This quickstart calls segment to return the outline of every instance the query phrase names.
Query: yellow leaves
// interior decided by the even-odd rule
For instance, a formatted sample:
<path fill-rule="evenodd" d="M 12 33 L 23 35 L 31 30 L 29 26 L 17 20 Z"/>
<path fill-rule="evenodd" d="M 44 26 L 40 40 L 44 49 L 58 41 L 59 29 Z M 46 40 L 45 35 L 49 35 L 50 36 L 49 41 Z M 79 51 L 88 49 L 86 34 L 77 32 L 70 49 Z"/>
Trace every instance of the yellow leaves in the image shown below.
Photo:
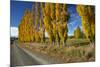
<path fill-rule="evenodd" d="M 50 4 L 50 13 L 51 11 L 50 16 L 53 21 L 55 18 L 55 4 L 53 3 L 54 4 Z"/>
<path fill-rule="evenodd" d="M 86 10 L 85 9 L 85 5 L 77 5 L 77 9 L 76 7 L 78 13 L 79 13 L 80 16 L 84 16 Z M 83 13 L 84 13 L 84 14 L 83 15 Z"/>
<path fill-rule="evenodd" d="M 95 14 L 94 9 L 95 11 L 94 6 L 82 5 L 77 5 L 77 9 L 76 7 L 78 14 L 79 12 L 80 18 L 81 16 L 82 23 L 83 31 L 86 37 L 87 38 L 91 40 L 91 39 L 94 40 L 95 32 L 94 33 L 95 29 L 95 16 L 94 12 Z"/>
<path fill-rule="evenodd" d="M 33 33 L 33 29 L 31 28 L 33 28 L 32 24 L 33 26 L 32 20 L 32 16 L 30 11 L 28 10 L 26 10 L 24 15 L 22 19 L 20 24 L 19 25 L 19 40 L 23 41 L 21 42 L 27 41 L 25 42 L 32 41 L 33 40 L 32 33 Z"/>
<path fill-rule="evenodd" d="M 77 39 L 82 37 L 82 33 L 80 29 L 80 27 L 77 27 L 74 31 L 74 37 L 77 38 Z"/>
<path fill-rule="evenodd" d="M 67 31 L 68 33 L 67 26 L 67 18 L 65 17 L 69 16 L 65 13 L 67 13 L 66 10 L 67 8 L 65 4 L 64 5 L 60 4 L 57 3 L 57 4 L 52 3 L 54 4 L 46 3 L 45 4 L 44 8 L 42 8 L 42 13 L 44 14 L 41 14 L 45 17 L 43 17 L 43 21 L 45 28 L 45 29 L 47 32 L 49 36 L 50 42 L 55 40 L 58 41 L 59 40 L 60 42 L 60 39 L 63 41 L 67 39 Z M 60 11 L 63 10 L 63 12 Z"/>
<path fill-rule="evenodd" d="M 63 4 L 65 5 L 60 4 L 56 3 L 58 4 L 52 3 L 53 4 L 47 3 L 39 3 L 41 4 L 36 3 L 34 7 L 33 5 L 33 9 L 35 10 L 32 11 L 26 10 L 21 22 L 19 26 L 19 30 L 20 34 L 19 36 L 20 40 L 25 41 L 23 40 L 27 41 L 31 42 L 29 41 L 39 42 L 45 38 L 45 30 L 48 34 L 50 42 L 55 42 L 56 39 L 57 43 L 59 41 L 60 43 L 60 39 L 62 43 L 63 42 L 67 39 L 67 31 L 68 33 L 67 28 L 67 19 L 68 15 L 66 14 L 67 12 L 67 8 L 66 6 L 68 5 Z"/>
<path fill-rule="evenodd" d="M 45 16 L 48 16 L 49 18 L 50 14 L 50 4 L 49 3 L 45 3 Z"/>
<path fill-rule="evenodd" d="M 35 40 L 36 42 L 40 42 L 40 36 L 39 32 L 36 31 L 35 34 Z"/>
<path fill-rule="evenodd" d="M 91 28 L 93 36 L 95 35 L 95 25 L 92 21 L 91 23 Z"/>
<path fill-rule="evenodd" d="M 60 4 L 56 3 L 56 21 L 59 21 L 61 16 L 60 12 L 61 12 Z"/>

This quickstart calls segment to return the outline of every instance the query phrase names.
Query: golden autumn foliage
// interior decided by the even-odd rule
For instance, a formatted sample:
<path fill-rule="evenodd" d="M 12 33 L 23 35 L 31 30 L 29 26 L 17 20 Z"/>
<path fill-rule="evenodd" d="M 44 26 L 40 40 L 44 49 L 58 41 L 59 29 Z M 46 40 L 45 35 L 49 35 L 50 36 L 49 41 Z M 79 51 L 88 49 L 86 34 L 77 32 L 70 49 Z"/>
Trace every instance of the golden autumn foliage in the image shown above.
<path fill-rule="evenodd" d="M 74 31 L 74 37 L 77 39 L 82 38 L 82 33 L 80 27 L 77 27 Z"/>
<path fill-rule="evenodd" d="M 28 10 L 26 10 L 24 15 L 19 26 L 19 40 L 23 42 L 34 41 L 34 34 L 33 36 L 34 29 L 32 25 L 33 25 L 32 13 Z M 30 19 L 27 19 L 28 18 Z"/>
<path fill-rule="evenodd" d="M 56 21 L 59 21 L 61 16 L 60 11 L 61 13 L 61 7 L 59 3 L 57 3 L 56 6 Z"/>
<path fill-rule="evenodd" d="M 37 42 L 41 42 L 39 41 L 44 42 L 45 40 L 45 32 L 49 33 L 48 34 L 49 40 L 50 42 L 55 44 L 56 42 L 59 46 L 61 42 L 64 46 L 66 43 L 67 37 L 68 27 L 67 29 L 68 14 L 67 9 L 67 5 L 63 4 L 47 3 L 35 3 L 35 6 L 32 7 L 32 11 L 27 10 L 22 18 L 21 23 L 19 25 L 19 40 L 23 42 L 27 42 L 25 41 L 32 42 L 30 41 Z"/>
<path fill-rule="evenodd" d="M 68 19 L 67 18 L 69 17 L 67 13 L 68 13 L 67 10 L 67 5 L 65 4 L 60 4 L 60 6 L 58 7 L 59 4 L 55 5 L 57 6 L 57 8 L 61 7 L 60 8 L 59 10 L 57 9 L 56 12 L 58 10 L 58 12 L 60 11 L 62 12 L 59 13 L 59 17 L 57 17 L 56 16 L 56 20 L 58 32 L 60 38 L 60 42 L 64 44 L 62 45 L 65 45 L 67 38 L 68 34 L 67 36 L 68 31 L 67 24 Z M 59 21 L 57 18 L 61 19 Z M 61 10 L 62 10 L 62 11 L 61 11 Z"/>
<path fill-rule="evenodd" d="M 94 42 L 95 34 L 95 14 L 94 10 L 95 10 L 93 6 L 83 5 L 77 5 L 77 9 L 76 7 L 78 14 L 79 12 L 79 14 L 81 18 L 83 30 L 86 37 L 88 39 L 92 42 L 93 40 Z"/>

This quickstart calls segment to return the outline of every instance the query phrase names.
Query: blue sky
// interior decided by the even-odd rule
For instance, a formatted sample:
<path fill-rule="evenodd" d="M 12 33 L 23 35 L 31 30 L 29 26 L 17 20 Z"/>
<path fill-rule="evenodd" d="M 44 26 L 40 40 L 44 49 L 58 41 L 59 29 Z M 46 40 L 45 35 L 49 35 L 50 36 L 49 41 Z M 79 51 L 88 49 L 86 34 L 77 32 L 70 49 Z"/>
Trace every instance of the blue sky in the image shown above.
<path fill-rule="evenodd" d="M 32 8 L 32 6 L 33 2 L 29 2 L 17 1 L 11 1 L 11 14 L 10 12 L 11 16 L 11 20 L 10 18 L 11 22 L 10 23 L 11 27 L 18 27 L 19 24 L 21 19 L 24 14 L 24 11 L 27 9 L 31 10 Z M 81 29 L 82 25 L 81 27 L 81 21 L 80 17 L 77 12 L 76 9 L 76 5 L 68 4 L 68 10 L 70 14 L 70 19 L 68 21 L 68 35 L 73 35 L 74 28 L 75 29 L 78 27 L 76 26 L 80 26 Z"/>
<path fill-rule="evenodd" d="M 76 5 L 70 4 L 68 4 L 68 12 L 70 13 L 70 17 L 68 21 L 68 31 L 69 29 L 68 34 L 71 35 L 72 35 L 74 30 L 79 26 L 81 28 L 82 28 L 81 21 L 81 19 L 77 12 L 76 7 Z"/>
<path fill-rule="evenodd" d="M 18 27 L 19 24 L 21 19 L 24 14 L 24 11 L 27 9 L 31 10 L 32 9 L 32 5 L 33 3 L 32 2 L 28 2 L 16 1 L 11 1 L 11 14 L 10 12 L 11 16 L 11 20 L 10 18 L 11 22 L 11 26 L 16 27 Z"/>

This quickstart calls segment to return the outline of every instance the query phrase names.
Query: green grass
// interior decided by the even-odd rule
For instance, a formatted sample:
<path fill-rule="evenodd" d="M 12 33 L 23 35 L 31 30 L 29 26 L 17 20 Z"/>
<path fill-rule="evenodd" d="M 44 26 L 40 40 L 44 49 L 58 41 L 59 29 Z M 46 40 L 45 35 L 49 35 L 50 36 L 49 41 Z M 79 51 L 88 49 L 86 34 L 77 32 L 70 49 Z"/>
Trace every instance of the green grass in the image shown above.
<path fill-rule="evenodd" d="M 67 45 L 72 46 L 81 46 L 89 44 L 89 40 L 85 39 L 68 39 L 67 41 Z"/>

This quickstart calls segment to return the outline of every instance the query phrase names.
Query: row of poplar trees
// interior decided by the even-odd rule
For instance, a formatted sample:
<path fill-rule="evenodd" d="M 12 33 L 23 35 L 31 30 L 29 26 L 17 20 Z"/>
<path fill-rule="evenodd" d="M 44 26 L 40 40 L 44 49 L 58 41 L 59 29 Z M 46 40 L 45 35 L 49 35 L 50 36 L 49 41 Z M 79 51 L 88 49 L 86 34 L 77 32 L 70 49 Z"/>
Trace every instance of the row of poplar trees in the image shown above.
<path fill-rule="evenodd" d="M 45 37 L 45 33 L 46 31 L 48 35 L 49 41 L 51 44 L 55 45 L 55 44 L 59 46 L 61 44 L 63 44 L 64 47 L 66 45 L 66 41 L 68 37 L 68 27 L 67 27 L 69 16 L 70 14 L 68 13 L 67 6 L 66 4 L 52 3 L 37 3 L 37 2 L 33 4 L 32 9 L 31 11 L 27 9 L 24 14 L 19 25 L 19 41 L 24 42 L 45 42 L 46 38 Z M 78 5 L 77 4 L 76 9 L 78 13 L 81 18 L 82 26 L 82 30 L 87 39 L 91 40 L 90 41 L 90 42 L 94 42 L 95 38 L 95 13 L 94 9 L 95 10 L 93 6 L 83 5 Z M 74 33 L 75 34 L 75 38 L 80 38 L 82 36 L 81 31 L 78 27 Z"/>
<path fill-rule="evenodd" d="M 83 38 L 87 38 L 90 42 L 94 42 L 95 40 L 95 7 L 94 6 L 84 5 L 78 5 L 77 4 L 76 9 L 78 13 L 81 18 L 82 28 L 82 32 L 80 28 L 81 27 L 77 27 L 74 31 L 74 36 L 76 39 Z"/>
<path fill-rule="evenodd" d="M 77 5 L 77 7 L 76 8 L 78 13 L 81 18 L 82 25 L 82 29 L 87 39 L 89 39 L 90 42 L 94 42 L 95 40 L 95 7 L 91 5 L 92 6 L 86 5 Z"/>
<path fill-rule="evenodd" d="M 21 21 L 19 25 L 19 41 L 24 42 L 45 42 L 46 38 L 45 40 L 45 32 L 47 32 L 49 38 L 49 42 L 54 45 L 55 45 L 55 44 L 59 46 L 61 44 L 63 44 L 63 47 L 66 43 L 67 37 L 68 37 L 67 32 L 68 32 L 67 23 L 69 16 L 69 14 L 67 10 L 67 6 L 66 4 L 50 3 L 34 3 L 32 9 L 32 11 L 28 10 L 25 11 L 24 16 L 23 16 Z"/>

